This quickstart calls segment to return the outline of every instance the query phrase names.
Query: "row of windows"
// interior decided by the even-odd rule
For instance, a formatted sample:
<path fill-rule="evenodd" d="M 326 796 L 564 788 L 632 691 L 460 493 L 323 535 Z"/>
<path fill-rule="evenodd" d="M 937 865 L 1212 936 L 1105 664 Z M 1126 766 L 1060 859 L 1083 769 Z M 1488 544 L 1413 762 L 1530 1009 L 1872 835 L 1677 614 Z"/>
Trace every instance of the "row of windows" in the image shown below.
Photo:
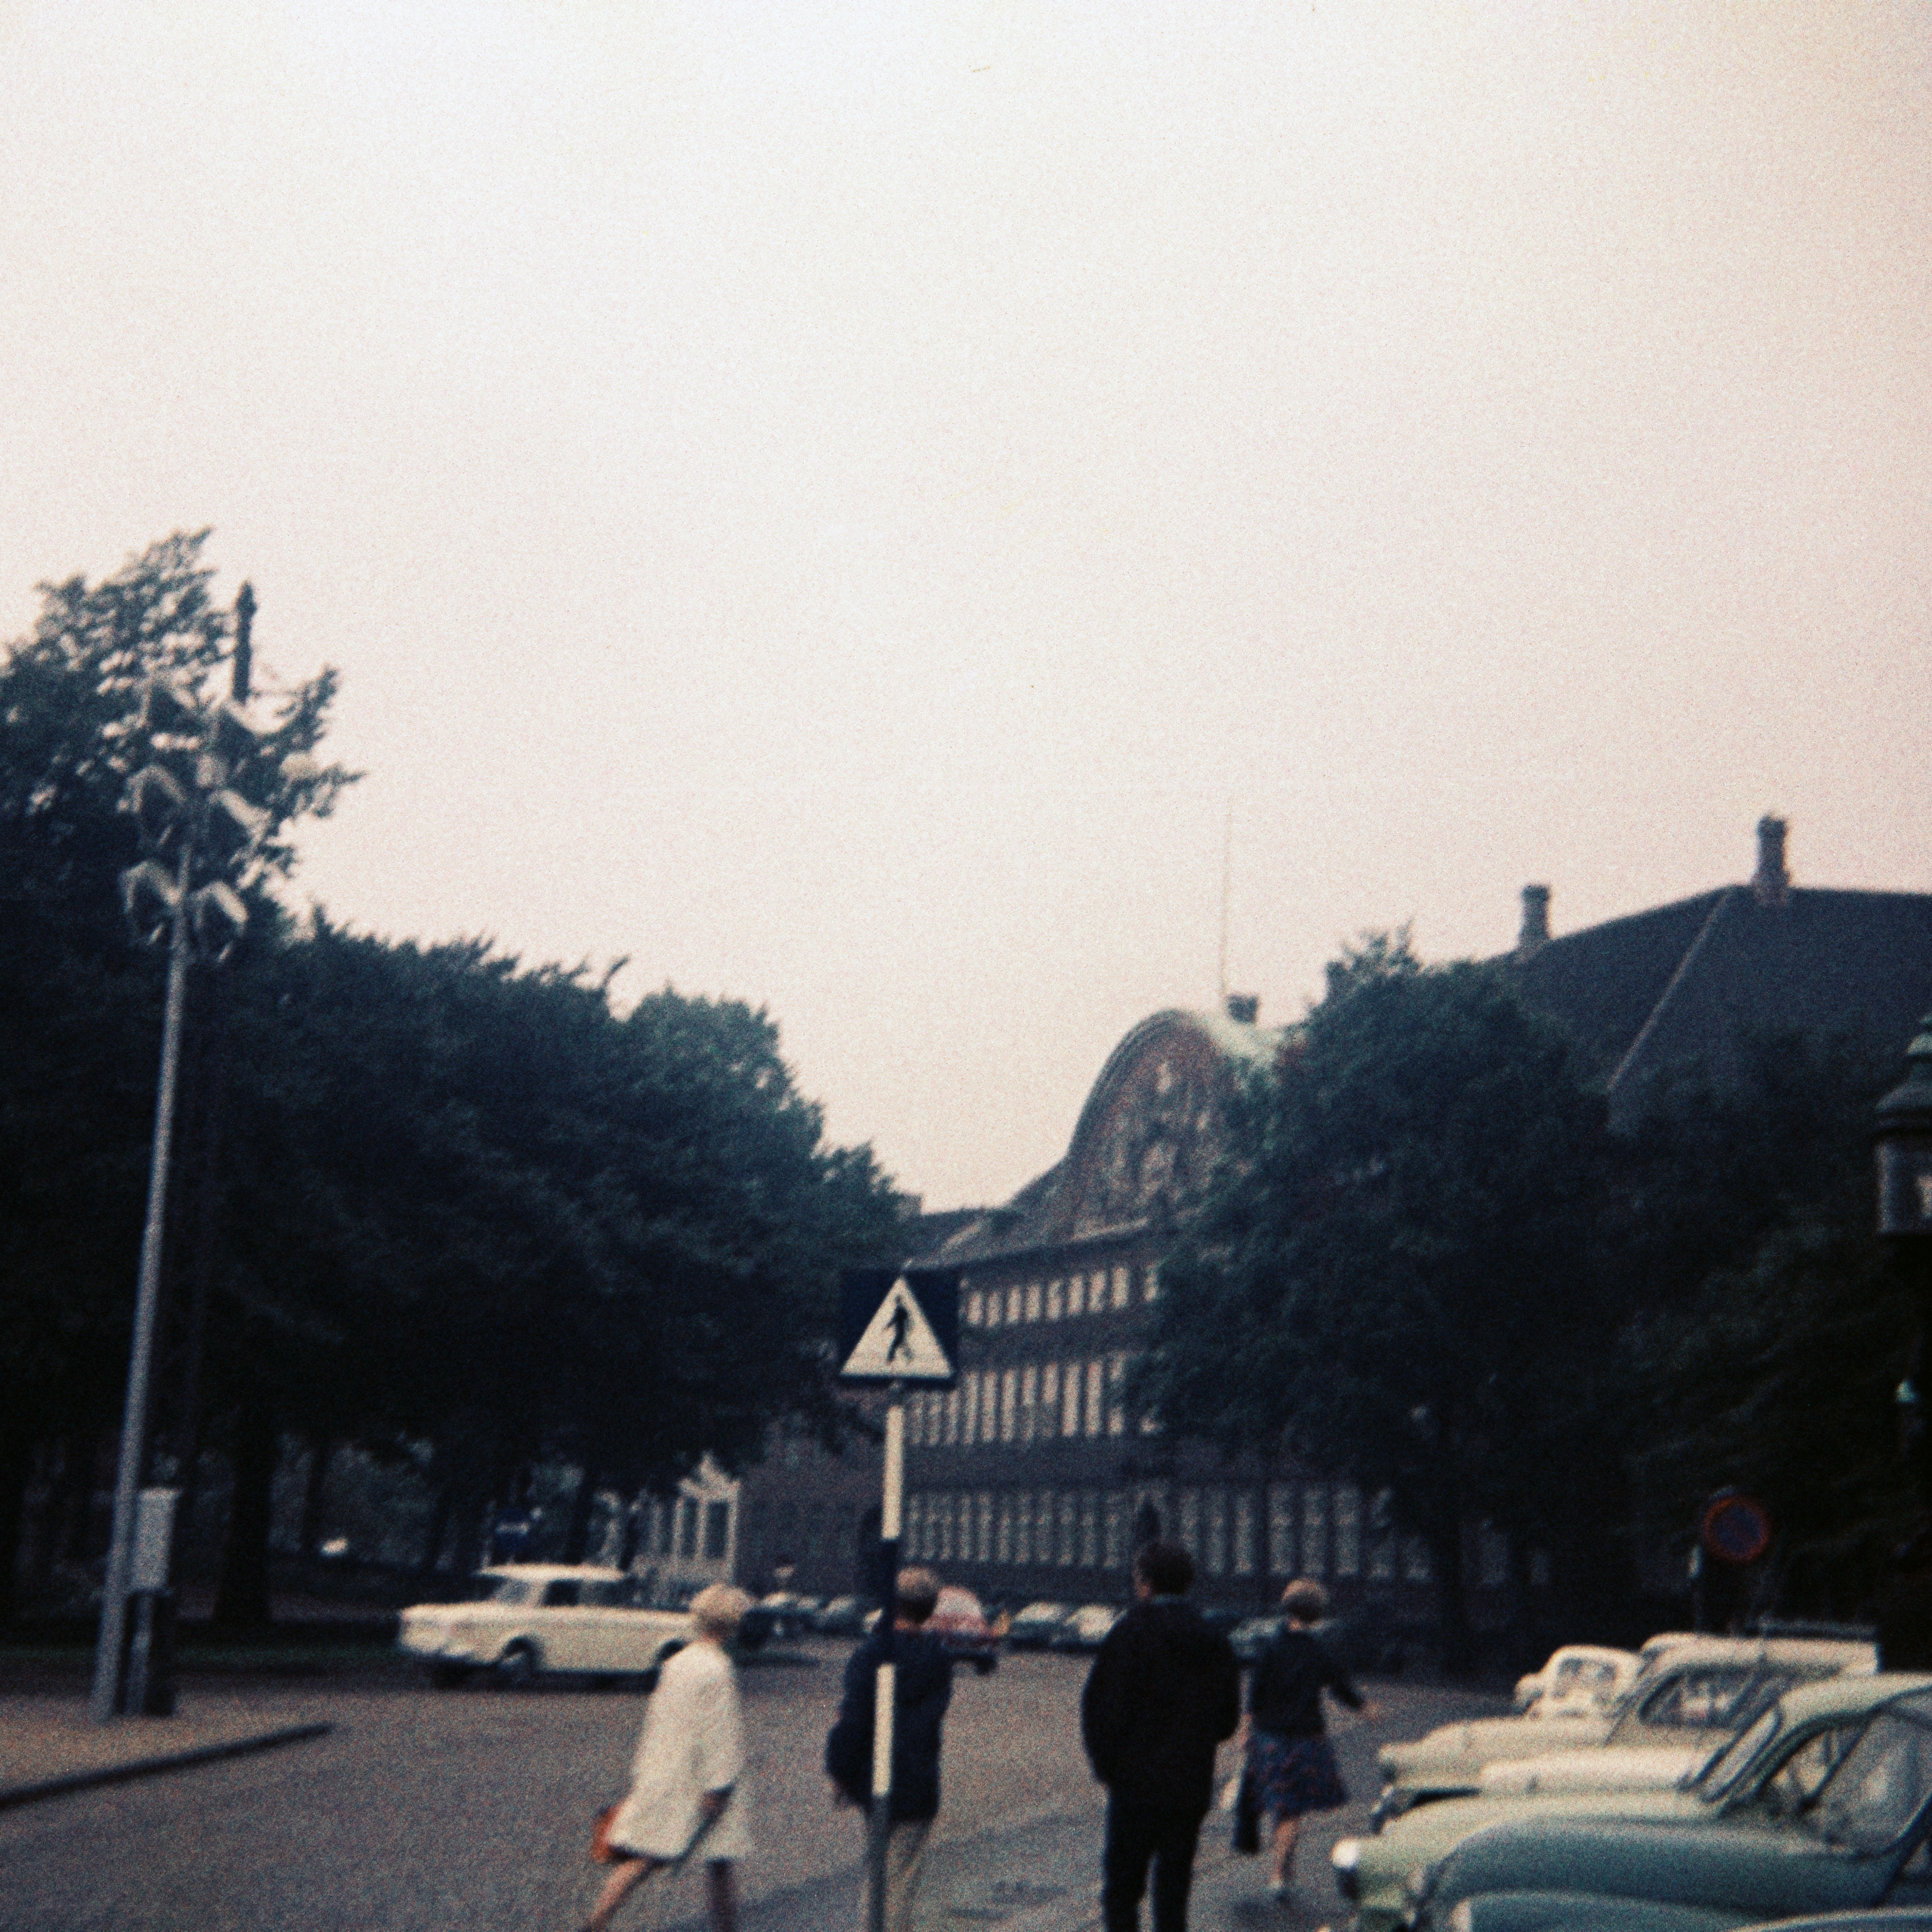
<path fill-rule="evenodd" d="M 722 1561 L 728 1553 L 731 1510 L 728 1502 L 703 1502 L 688 1494 L 671 1499 L 655 1498 L 650 1503 L 647 1521 L 639 1525 L 639 1555 L 656 1557 Z"/>
<path fill-rule="evenodd" d="M 1133 1305 L 1134 1271 L 1125 1265 L 1075 1273 L 1068 1276 L 984 1288 L 969 1288 L 964 1297 L 964 1322 L 968 1327 L 989 1328 L 1046 1320 L 1053 1321 L 1126 1308 Z M 1158 1294 L 1158 1269 L 1150 1265 L 1141 1271 L 1142 1300 L 1151 1303 Z"/>
<path fill-rule="evenodd" d="M 1216 1486 L 1116 1490 L 923 1492 L 909 1496 L 906 1504 L 905 1550 L 924 1561 L 1022 1565 L 1055 1565 L 1124 1571 L 1132 1546 L 1164 1534 L 1186 1548 L 1207 1576 L 1252 1576 L 1264 1554 L 1269 1575 L 1428 1582 L 1430 1573 L 1427 1547 L 1419 1538 L 1399 1537 L 1390 1526 L 1386 1495 L 1366 1499 L 1352 1485 L 1274 1484 L 1262 1490 Z M 1491 1538 L 1484 1538 L 1483 1582 L 1498 1584 L 1502 1575 L 1492 1575 Z"/>
<path fill-rule="evenodd" d="M 1042 1441 L 1058 1438 L 1118 1436 L 1126 1432 L 1123 1398 L 1126 1356 L 1118 1352 L 1105 1358 L 964 1371 L 951 1391 L 922 1391 L 908 1398 L 907 1433 L 911 1447 L 935 1448 Z"/>

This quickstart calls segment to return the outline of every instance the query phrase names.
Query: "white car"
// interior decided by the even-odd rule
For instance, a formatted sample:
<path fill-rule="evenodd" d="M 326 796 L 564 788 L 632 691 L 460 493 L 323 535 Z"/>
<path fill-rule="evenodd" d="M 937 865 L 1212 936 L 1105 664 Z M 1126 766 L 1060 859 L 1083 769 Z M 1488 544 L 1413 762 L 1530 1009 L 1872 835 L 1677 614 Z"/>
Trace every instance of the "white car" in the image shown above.
<path fill-rule="evenodd" d="M 1546 1718 L 1574 1714 L 1588 1714 L 1605 1706 L 1634 1682 L 1644 1660 L 1636 1653 L 1624 1649 L 1573 1644 L 1557 1649 L 1540 1670 L 1520 1678 L 1515 1689 L 1517 1709 Z"/>
<path fill-rule="evenodd" d="M 694 1624 L 686 1612 L 643 1607 L 638 1601 L 640 1580 L 620 1570 L 580 1565 L 504 1564 L 483 1570 L 475 1580 L 479 1600 L 459 1604 L 416 1605 L 402 1612 L 398 1646 L 423 1664 L 437 1686 L 452 1688 L 475 1672 L 488 1669 L 506 1687 L 524 1688 L 540 1672 L 639 1676 L 653 1688 L 658 1667 L 692 1640 Z"/>

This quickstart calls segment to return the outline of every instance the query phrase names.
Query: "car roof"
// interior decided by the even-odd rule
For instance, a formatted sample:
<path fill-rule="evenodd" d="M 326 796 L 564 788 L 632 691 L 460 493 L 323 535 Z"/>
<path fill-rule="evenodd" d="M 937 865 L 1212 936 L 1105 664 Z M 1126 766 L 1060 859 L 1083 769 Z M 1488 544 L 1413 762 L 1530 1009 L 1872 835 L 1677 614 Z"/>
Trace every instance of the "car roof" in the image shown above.
<path fill-rule="evenodd" d="M 1873 1674 L 1843 1674 L 1797 1685 L 1786 1691 L 1777 1702 L 1787 1725 L 1838 1715 L 1860 1715 L 1899 1698 L 1932 1692 L 1932 1673 L 1891 1672 Z"/>

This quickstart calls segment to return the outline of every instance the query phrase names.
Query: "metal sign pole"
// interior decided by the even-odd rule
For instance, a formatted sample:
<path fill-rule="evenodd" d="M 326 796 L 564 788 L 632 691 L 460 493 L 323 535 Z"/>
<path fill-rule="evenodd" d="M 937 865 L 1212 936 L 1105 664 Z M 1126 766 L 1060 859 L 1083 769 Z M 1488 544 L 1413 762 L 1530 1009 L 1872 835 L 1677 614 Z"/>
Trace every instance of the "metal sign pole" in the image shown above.
<path fill-rule="evenodd" d="M 868 1932 L 886 1932 L 886 1886 L 890 1830 L 896 1667 L 896 1612 L 904 1472 L 904 1389 L 902 1382 L 892 1383 L 886 1412 L 880 1568 L 881 1582 L 880 1628 L 884 1633 L 884 1654 L 876 1675 L 874 1747 L 869 1822 L 869 1868 Z"/>

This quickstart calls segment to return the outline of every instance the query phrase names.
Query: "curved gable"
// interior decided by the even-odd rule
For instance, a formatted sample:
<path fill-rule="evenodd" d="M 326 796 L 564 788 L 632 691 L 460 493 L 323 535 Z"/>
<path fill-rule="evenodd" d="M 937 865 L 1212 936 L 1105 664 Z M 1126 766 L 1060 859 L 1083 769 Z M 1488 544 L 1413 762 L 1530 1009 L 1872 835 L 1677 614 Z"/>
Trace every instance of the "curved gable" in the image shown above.
<path fill-rule="evenodd" d="M 1204 1191 L 1222 1149 L 1236 1064 L 1265 1065 L 1280 1046 L 1278 1033 L 1218 1016 L 1170 1009 L 1139 1023 L 1120 1042 L 1108 1059 L 1084 1107 L 1060 1174 L 1048 1238 L 1076 1239 L 1168 1216 L 1191 1204 Z"/>

